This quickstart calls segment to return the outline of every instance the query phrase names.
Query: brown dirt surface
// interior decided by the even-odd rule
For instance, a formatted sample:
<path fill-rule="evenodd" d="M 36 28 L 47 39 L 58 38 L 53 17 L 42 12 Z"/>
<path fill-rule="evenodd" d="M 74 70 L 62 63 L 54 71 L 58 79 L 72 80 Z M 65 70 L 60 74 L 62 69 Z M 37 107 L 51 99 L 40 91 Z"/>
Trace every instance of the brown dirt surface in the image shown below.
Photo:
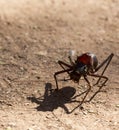
<path fill-rule="evenodd" d="M 51 0 L 0 0 L 0 74 L 0 130 L 70 130 L 119 130 L 119 1 L 117 0 Z M 105 74 L 109 79 L 105 87 L 103 87 L 102 91 L 96 95 L 94 99 L 90 102 L 84 102 L 82 109 L 76 108 L 84 95 L 78 96 L 76 100 L 70 99 L 74 96 L 81 94 L 87 87 L 87 85 L 82 78 L 79 84 L 74 83 L 71 81 L 64 82 L 59 82 L 60 89 L 58 93 L 47 91 L 51 88 L 53 89 L 56 87 L 53 74 L 61 69 L 57 62 L 59 60 L 68 61 L 69 50 L 75 50 L 78 56 L 84 52 L 92 52 L 97 56 L 100 64 L 109 54 L 114 53 L 114 56 Z M 93 86 L 91 91 L 87 98 L 87 101 L 99 86 Z M 89 77 L 91 84 L 96 80 Z M 61 75 L 61 77 L 68 76 L 66 75 Z M 73 113 L 69 113 L 74 109 Z"/>

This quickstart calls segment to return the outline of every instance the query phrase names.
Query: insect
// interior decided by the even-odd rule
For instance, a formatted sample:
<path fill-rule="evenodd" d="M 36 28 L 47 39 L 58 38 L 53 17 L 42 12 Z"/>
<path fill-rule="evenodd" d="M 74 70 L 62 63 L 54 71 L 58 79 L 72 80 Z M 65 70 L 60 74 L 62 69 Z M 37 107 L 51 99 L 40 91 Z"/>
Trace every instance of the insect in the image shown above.
<path fill-rule="evenodd" d="M 88 85 L 88 89 L 86 90 L 85 95 L 80 103 L 80 105 L 79 106 L 83 104 L 85 99 L 89 93 L 91 89 L 92 86 L 91 85 L 89 81 L 87 76 L 90 76 L 98 78 L 96 84 L 94 85 L 98 85 L 101 79 L 103 79 L 103 81 L 99 87 L 98 91 L 94 93 L 94 94 L 90 99 L 89 101 L 91 101 L 98 92 L 100 92 L 100 91 L 105 84 L 108 80 L 108 77 L 104 76 L 103 75 L 106 69 L 110 63 L 111 60 L 114 55 L 112 52 L 102 63 L 98 65 L 98 60 L 96 56 L 93 54 L 88 52 L 86 53 L 81 54 L 83 55 L 77 56 L 77 58 L 74 62 L 71 56 L 68 57 L 70 62 L 70 64 L 64 62 L 59 60 L 58 63 L 62 68 L 63 70 L 56 72 L 55 71 L 54 77 L 56 84 L 56 90 L 60 89 L 59 88 L 58 85 L 58 81 L 57 77 L 59 74 L 66 73 L 69 75 L 69 79 L 65 79 L 65 81 L 70 80 L 74 81 L 75 83 L 79 83 L 80 78 L 83 77 L 85 81 L 86 81 Z M 101 74 L 100 75 L 96 73 L 102 66 L 104 66 L 105 64 L 105 66 Z"/>

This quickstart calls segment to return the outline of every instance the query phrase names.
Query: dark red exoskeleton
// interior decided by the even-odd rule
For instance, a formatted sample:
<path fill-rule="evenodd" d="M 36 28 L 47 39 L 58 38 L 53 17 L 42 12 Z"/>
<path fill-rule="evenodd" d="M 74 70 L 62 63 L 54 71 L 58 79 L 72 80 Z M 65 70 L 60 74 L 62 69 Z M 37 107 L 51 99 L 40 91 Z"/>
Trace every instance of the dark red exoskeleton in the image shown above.
<path fill-rule="evenodd" d="M 62 61 L 58 61 L 59 65 L 63 68 L 63 70 L 56 72 L 54 75 L 55 80 L 56 84 L 56 90 L 60 89 L 58 88 L 58 84 L 57 75 L 61 74 L 66 72 L 69 76 L 69 79 L 64 79 L 67 80 L 71 80 L 77 83 L 79 83 L 80 78 L 83 77 L 84 77 L 85 80 L 88 84 L 88 88 L 84 97 L 80 104 L 81 105 L 82 105 L 86 97 L 90 91 L 91 90 L 91 86 L 89 81 L 87 77 L 87 76 L 91 76 L 99 78 L 98 79 L 96 83 L 96 85 L 99 84 L 100 80 L 103 79 L 104 79 L 104 80 L 100 86 L 99 87 L 98 91 L 94 93 L 94 94 L 90 99 L 89 101 L 91 101 L 97 93 L 98 93 L 108 80 L 108 77 L 104 76 L 103 75 L 111 60 L 114 55 L 112 52 L 102 63 L 98 65 L 98 60 L 96 56 L 94 54 L 90 53 L 85 53 L 81 55 L 77 57 L 78 58 L 74 61 L 73 61 L 71 56 L 69 56 L 69 58 L 70 64 L 68 64 Z M 104 69 L 100 75 L 96 73 L 104 64 L 105 64 L 105 65 Z"/>

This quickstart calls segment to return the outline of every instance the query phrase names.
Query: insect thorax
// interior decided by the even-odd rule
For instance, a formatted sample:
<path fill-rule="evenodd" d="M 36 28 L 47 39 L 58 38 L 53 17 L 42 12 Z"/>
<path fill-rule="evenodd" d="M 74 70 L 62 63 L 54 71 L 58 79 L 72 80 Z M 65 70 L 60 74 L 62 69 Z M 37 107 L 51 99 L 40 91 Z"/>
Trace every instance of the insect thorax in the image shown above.
<path fill-rule="evenodd" d="M 94 54 L 90 53 L 86 53 L 82 54 L 82 55 L 77 57 L 76 63 L 79 63 L 77 62 L 82 63 L 88 67 L 88 71 L 90 69 L 95 70 L 98 64 L 98 62 L 97 58 Z"/>

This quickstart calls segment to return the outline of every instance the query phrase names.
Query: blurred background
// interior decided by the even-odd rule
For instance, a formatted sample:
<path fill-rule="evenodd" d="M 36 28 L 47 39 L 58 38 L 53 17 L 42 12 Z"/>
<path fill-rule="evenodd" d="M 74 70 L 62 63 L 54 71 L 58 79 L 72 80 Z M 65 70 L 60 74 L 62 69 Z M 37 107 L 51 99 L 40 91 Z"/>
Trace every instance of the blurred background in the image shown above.
<path fill-rule="evenodd" d="M 119 39 L 119 1 L 117 0 L 67 0 L 0 0 L 0 74 L 0 114 L 2 117 L 0 120 L 0 125 L 1 129 L 10 128 L 14 130 L 27 130 L 35 130 L 40 129 L 45 130 L 50 129 L 55 130 L 60 126 L 62 130 L 66 130 L 70 129 L 77 130 L 83 129 L 88 130 L 92 129 L 95 130 L 101 129 L 116 130 L 119 128 L 119 111 L 118 107 L 119 101 Z M 52 75 L 57 71 L 61 70 L 60 66 L 56 63 L 59 59 L 68 62 L 69 50 L 76 50 L 76 56 L 86 52 L 91 52 L 96 55 L 100 63 L 112 53 L 114 53 L 114 57 L 105 74 L 109 78 L 109 82 L 106 88 L 104 88 L 105 92 L 98 95 L 94 100 L 92 104 L 85 104 L 85 109 L 83 113 L 76 109 L 76 113 L 68 116 L 61 108 L 54 110 L 56 117 L 51 113 L 49 112 L 43 113 L 41 110 L 38 114 L 34 109 L 38 104 L 34 103 L 34 104 L 27 100 L 27 97 L 32 96 L 38 97 L 43 96 L 45 89 L 45 85 L 47 82 L 51 83 L 53 88 L 55 88 L 55 83 Z M 61 88 L 68 85 L 75 87 L 78 93 L 80 92 L 81 84 L 77 85 L 78 84 L 68 83 L 60 83 Z M 67 104 L 71 109 L 75 107 L 76 104 Z M 23 116 L 19 114 L 23 112 Z M 12 113 L 15 113 L 14 117 Z"/>

